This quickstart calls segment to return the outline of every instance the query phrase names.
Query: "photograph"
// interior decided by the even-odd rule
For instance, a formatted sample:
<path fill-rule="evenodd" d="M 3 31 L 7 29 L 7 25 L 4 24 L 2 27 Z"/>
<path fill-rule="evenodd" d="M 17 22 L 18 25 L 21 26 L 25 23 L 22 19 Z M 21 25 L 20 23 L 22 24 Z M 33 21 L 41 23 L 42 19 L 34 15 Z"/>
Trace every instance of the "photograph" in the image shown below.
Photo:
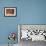
<path fill-rule="evenodd" d="M 16 7 L 5 7 L 4 10 L 4 16 L 8 16 L 6 17 L 10 16 L 8 17 L 14 16 L 12 17 L 16 16 Z"/>

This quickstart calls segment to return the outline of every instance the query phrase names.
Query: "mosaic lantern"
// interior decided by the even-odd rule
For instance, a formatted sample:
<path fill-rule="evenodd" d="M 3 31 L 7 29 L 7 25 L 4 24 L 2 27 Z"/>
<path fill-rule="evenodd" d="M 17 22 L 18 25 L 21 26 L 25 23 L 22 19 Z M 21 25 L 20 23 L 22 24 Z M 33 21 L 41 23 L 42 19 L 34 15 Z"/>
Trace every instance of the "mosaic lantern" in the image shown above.
<path fill-rule="evenodd" d="M 17 35 L 13 32 L 14 33 L 10 33 L 8 37 L 9 40 L 15 40 L 16 36 Z"/>
<path fill-rule="evenodd" d="M 16 34 L 13 32 L 9 34 L 8 39 L 9 40 L 13 42 L 14 42 L 16 38 Z M 9 46 L 10 43 L 8 41 L 8 46 Z"/>

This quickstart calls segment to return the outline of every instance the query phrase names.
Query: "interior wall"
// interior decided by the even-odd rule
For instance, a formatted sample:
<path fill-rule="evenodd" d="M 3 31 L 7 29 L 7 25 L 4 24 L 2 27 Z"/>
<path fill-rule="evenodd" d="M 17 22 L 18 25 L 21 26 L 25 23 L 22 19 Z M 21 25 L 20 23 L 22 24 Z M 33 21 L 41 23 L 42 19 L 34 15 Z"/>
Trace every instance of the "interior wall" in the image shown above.
<path fill-rule="evenodd" d="M 0 44 L 4 44 L 8 43 L 8 39 L 7 39 L 9 32 L 16 32 L 16 35 L 18 31 L 17 28 L 18 30 L 17 25 L 20 24 L 46 24 L 46 0 L 0 0 Z M 15 17 L 4 17 L 4 11 L 3 13 L 4 7 L 16 7 L 17 9 L 17 16 Z M 17 41 L 16 39 L 16 43 L 19 43 Z"/>

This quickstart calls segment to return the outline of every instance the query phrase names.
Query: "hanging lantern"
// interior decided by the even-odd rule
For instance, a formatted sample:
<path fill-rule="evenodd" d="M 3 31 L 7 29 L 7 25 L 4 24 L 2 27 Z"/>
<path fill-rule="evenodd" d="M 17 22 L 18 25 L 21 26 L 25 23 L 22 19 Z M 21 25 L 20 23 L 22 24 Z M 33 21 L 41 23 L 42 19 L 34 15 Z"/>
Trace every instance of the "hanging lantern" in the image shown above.
<path fill-rule="evenodd" d="M 15 40 L 16 36 L 17 35 L 13 32 L 14 33 L 10 33 L 8 37 L 9 40 Z"/>

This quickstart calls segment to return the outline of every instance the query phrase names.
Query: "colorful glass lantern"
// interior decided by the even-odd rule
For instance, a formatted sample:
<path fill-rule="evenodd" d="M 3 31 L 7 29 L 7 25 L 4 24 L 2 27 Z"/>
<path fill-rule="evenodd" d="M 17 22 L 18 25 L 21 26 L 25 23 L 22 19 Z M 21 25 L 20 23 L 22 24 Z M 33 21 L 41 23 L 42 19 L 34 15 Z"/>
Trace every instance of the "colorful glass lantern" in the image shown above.
<path fill-rule="evenodd" d="M 10 40 L 14 40 L 15 42 L 16 34 L 13 32 L 9 34 L 8 39 Z"/>

